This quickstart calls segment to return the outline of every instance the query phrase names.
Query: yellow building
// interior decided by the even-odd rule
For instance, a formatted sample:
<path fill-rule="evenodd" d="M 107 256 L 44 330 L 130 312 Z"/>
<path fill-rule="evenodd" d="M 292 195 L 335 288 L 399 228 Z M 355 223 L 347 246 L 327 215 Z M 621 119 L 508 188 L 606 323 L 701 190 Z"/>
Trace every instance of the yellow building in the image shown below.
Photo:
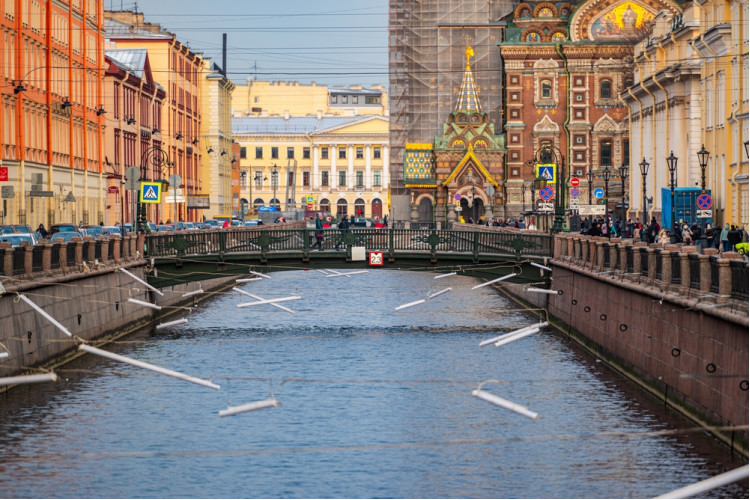
<path fill-rule="evenodd" d="M 235 86 L 218 67 L 214 66 L 200 78 L 202 100 L 201 109 L 202 119 L 201 141 L 203 148 L 201 159 L 201 171 L 199 185 L 202 189 L 201 196 L 194 196 L 194 206 L 204 208 L 202 215 L 209 219 L 215 215 L 229 214 L 233 210 L 232 169 L 238 166 L 238 155 L 232 152 L 232 142 L 231 117 L 233 93 Z"/>
<path fill-rule="evenodd" d="M 713 188 L 716 203 L 714 209 L 716 223 L 741 225 L 748 230 L 748 141 L 750 134 L 748 127 L 748 96 L 750 89 L 748 83 L 749 71 L 748 31 L 750 27 L 748 16 L 748 3 L 731 0 L 710 1 L 702 0 L 694 4 L 700 28 L 690 43 L 700 61 L 700 93 L 703 97 L 703 109 L 701 115 L 701 143 L 710 152 L 706 171 L 708 185 Z"/>
<path fill-rule="evenodd" d="M 245 85 L 237 85 L 233 99 L 234 105 L 233 116 L 325 116 L 388 115 L 388 105 L 387 94 L 384 87 L 377 85 L 370 88 L 363 88 L 360 84 L 346 87 L 329 87 L 312 83 L 307 85 L 296 82 L 273 82 L 248 80 Z"/>
<path fill-rule="evenodd" d="M 172 192 L 162 199 L 164 220 L 196 220 L 202 216 L 201 210 L 188 207 L 190 197 L 203 192 L 203 180 L 199 172 L 203 152 L 201 138 L 202 125 L 201 109 L 202 105 L 201 80 L 204 69 L 204 62 L 202 57 L 177 40 L 175 35 L 166 31 L 160 25 L 144 22 L 143 14 L 126 11 L 105 11 L 105 26 L 108 40 L 115 49 L 131 49 L 144 48 L 148 50 L 148 55 L 155 81 L 165 89 L 166 95 L 162 112 L 162 129 L 153 129 L 138 121 L 139 117 L 134 112 L 134 125 L 138 135 L 153 134 L 157 136 L 152 142 L 154 146 L 165 150 L 169 157 L 169 165 L 162 167 L 162 173 L 165 179 L 175 174 L 180 175 L 181 183 L 176 194 Z M 144 161 L 143 156 L 139 156 L 140 162 Z"/>
<path fill-rule="evenodd" d="M 658 220 L 663 211 L 661 189 L 671 187 L 671 178 L 666 159 L 673 153 L 677 158 L 674 187 L 703 187 L 704 175 L 697 153 L 704 147 L 709 153 L 705 173 L 705 188 L 711 191 L 713 201 L 711 222 L 715 226 L 727 223 L 748 226 L 748 90 L 748 25 L 747 4 L 728 0 L 714 2 L 698 2 L 690 4 L 679 14 L 662 11 L 654 17 L 652 32 L 634 47 L 634 82 L 620 97 L 630 108 L 631 183 L 630 190 L 631 213 L 640 212 L 644 202 L 643 189 L 644 179 L 648 212 Z M 644 160 L 650 165 L 646 178 L 640 176 L 639 165 Z"/>
<path fill-rule="evenodd" d="M 236 117 L 231 121 L 235 140 L 240 146 L 240 178 L 241 202 L 251 207 L 248 216 L 254 216 L 260 206 L 277 206 L 281 211 L 299 209 L 305 211 L 308 216 L 317 211 L 330 212 L 334 215 L 350 215 L 377 218 L 387 215 L 387 187 L 389 183 L 388 144 L 388 118 L 377 115 L 366 116 L 308 117 Z"/>

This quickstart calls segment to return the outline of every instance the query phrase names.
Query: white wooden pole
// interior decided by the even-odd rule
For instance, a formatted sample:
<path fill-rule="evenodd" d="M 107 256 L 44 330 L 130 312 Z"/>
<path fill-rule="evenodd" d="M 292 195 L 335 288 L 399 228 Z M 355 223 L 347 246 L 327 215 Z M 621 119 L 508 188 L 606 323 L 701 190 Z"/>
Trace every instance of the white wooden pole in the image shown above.
<path fill-rule="evenodd" d="M 270 407 L 274 407 L 280 405 L 281 403 L 273 398 L 271 398 L 264 400 L 236 406 L 230 406 L 225 410 L 219 411 L 219 416 L 222 417 L 234 415 L 241 413 L 257 410 Z"/>
<path fill-rule="evenodd" d="M 233 290 L 257 300 L 265 300 L 261 297 L 234 287 Z M 276 303 L 271 303 L 270 305 L 276 308 L 283 310 L 292 314 L 296 312 L 286 307 Z"/>
<path fill-rule="evenodd" d="M 514 273 L 483 283 L 472 287 L 472 290 L 476 289 L 496 283 L 510 278 L 516 276 L 516 274 Z"/>
<path fill-rule="evenodd" d="M 46 318 L 55 326 L 62 331 L 67 335 L 72 337 L 72 334 L 66 328 L 40 307 L 29 299 L 23 294 L 19 294 L 20 298 L 34 309 L 40 314 Z"/>
<path fill-rule="evenodd" d="M 0 378 L 0 386 L 12 385 L 29 383 L 50 382 L 55 382 L 57 379 L 57 375 L 54 373 L 46 373 L 46 374 L 18 376 L 12 377 Z"/>
<path fill-rule="evenodd" d="M 151 308 L 157 310 L 161 310 L 161 306 L 147 302 L 132 298 L 128 298 L 128 302 L 140 305 Z"/>
<path fill-rule="evenodd" d="M 477 389 L 477 390 L 472 391 L 472 395 L 496 405 L 506 409 L 510 410 L 533 420 L 535 420 L 539 417 L 537 413 L 529 410 L 525 407 L 504 399 L 482 390 Z"/>
<path fill-rule="evenodd" d="M 81 344 L 78 349 L 93 354 L 125 363 L 138 367 L 149 370 L 168 376 L 176 378 L 213 389 L 219 390 L 220 386 L 208 381 L 154 365 L 116 354 L 90 346 L 86 344 Z"/>
<path fill-rule="evenodd" d="M 397 307 L 394 309 L 397 311 L 411 307 L 417 305 L 424 303 L 425 303 L 425 299 L 421 299 L 416 301 L 404 304 Z"/>
<path fill-rule="evenodd" d="M 138 277 L 131 273 L 127 270 L 123 268 L 119 268 L 120 271 L 128 275 L 137 281 L 141 283 L 147 287 L 149 289 L 162 296 L 164 295 L 162 292 Z"/>
<path fill-rule="evenodd" d="M 693 484 L 673 491 L 656 497 L 658 499 L 681 499 L 694 497 L 710 490 L 748 478 L 750 466 L 746 465 L 738 468 L 718 475 L 713 477 Z"/>
<path fill-rule="evenodd" d="M 495 342 L 495 347 L 499 347 L 501 346 L 534 334 L 539 333 L 539 328 L 533 328 L 535 329 L 528 330 L 524 332 L 513 335 Z"/>
<path fill-rule="evenodd" d="M 237 308 L 251 307 L 253 306 L 267 304 L 272 304 L 278 302 L 282 302 L 301 299 L 301 296 L 291 296 L 289 297 L 280 298 L 274 299 L 264 299 L 256 302 L 237 304 Z"/>
<path fill-rule="evenodd" d="M 434 293 L 428 296 L 428 299 L 431 299 L 438 296 L 448 292 L 452 290 L 452 288 L 450 287 L 444 289 Z"/>
<path fill-rule="evenodd" d="M 548 325 L 548 322 L 540 322 L 542 323 L 533 324 L 499 336 L 483 341 L 479 345 L 479 347 L 483 347 L 490 344 L 494 343 L 498 341 L 535 328 L 541 328 Z"/>

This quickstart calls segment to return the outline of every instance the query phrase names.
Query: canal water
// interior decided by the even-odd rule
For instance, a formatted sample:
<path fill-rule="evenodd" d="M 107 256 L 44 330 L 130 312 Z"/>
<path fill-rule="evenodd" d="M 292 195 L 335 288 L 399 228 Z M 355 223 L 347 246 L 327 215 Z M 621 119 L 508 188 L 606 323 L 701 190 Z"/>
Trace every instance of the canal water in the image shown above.
<path fill-rule="evenodd" d="M 0 496 L 7 498 L 144 498 L 647 498 L 699 481 L 742 465 L 724 448 L 561 336 L 548 330 L 502 347 L 477 347 L 480 341 L 539 320 L 487 287 L 471 290 L 480 281 L 459 275 L 438 279 L 428 273 L 383 270 L 344 277 L 327 277 L 320 272 L 299 270 L 273 274 L 270 279 L 240 285 L 243 289 L 267 299 L 299 294 L 303 299 L 282 303 L 296 314 L 265 306 L 237 309 L 237 304 L 254 300 L 230 290 L 218 294 L 187 315 L 189 323 L 163 330 L 142 331 L 105 349 L 218 383 L 220 392 L 89 354 L 57 370 L 62 381 L 19 388 L 3 396 L 0 408 Z M 488 379 L 481 389 L 522 405 L 539 414 L 536 422 L 472 396 L 471 391 Z M 274 396 L 282 405 L 221 419 L 220 410 Z M 706 493 L 711 498 L 748 498 L 747 482 Z M 453 290 L 397 312 L 395 307 L 424 298 L 449 286 Z"/>

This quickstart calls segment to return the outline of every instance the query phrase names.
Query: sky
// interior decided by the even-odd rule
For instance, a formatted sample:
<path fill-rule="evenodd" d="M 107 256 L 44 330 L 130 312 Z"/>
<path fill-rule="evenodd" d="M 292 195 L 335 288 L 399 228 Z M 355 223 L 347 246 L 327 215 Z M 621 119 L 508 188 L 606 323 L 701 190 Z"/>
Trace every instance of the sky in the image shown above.
<path fill-rule="evenodd" d="M 227 76 L 240 85 L 250 78 L 260 80 L 315 82 L 329 86 L 361 84 L 366 87 L 376 84 L 388 85 L 388 4 L 386 0 L 194 0 L 105 0 L 105 10 L 136 10 L 144 13 L 146 22 L 158 23 L 195 51 L 210 57 L 213 63 L 221 66 L 222 33 L 227 33 Z"/>

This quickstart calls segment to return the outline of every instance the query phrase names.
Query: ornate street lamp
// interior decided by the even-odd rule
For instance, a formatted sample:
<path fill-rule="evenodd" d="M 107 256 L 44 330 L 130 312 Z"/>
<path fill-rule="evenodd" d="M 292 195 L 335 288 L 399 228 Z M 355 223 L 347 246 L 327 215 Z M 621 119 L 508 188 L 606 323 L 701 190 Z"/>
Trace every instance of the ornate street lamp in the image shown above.
<path fill-rule="evenodd" d="M 278 182 L 278 171 L 277 166 L 278 165 L 274 164 L 273 169 L 272 173 L 271 171 L 272 179 L 271 177 L 272 182 L 273 194 L 273 206 L 277 207 L 278 209 L 278 202 L 276 198 L 276 193 Z"/>
<path fill-rule="evenodd" d="M 676 234 L 673 230 L 676 222 L 675 217 L 675 197 L 674 193 L 675 189 L 675 180 L 674 178 L 677 166 L 677 162 L 678 158 L 674 156 L 673 151 L 670 151 L 670 156 L 666 158 L 667 164 L 670 174 L 671 203 L 671 219 L 672 225 L 670 233 L 672 237 L 671 239 L 673 243 L 676 241 Z"/>
<path fill-rule="evenodd" d="M 602 174 L 605 186 L 605 198 L 606 202 L 605 209 L 605 217 L 608 219 L 609 209 L 608 187 L 608 183 L 611 177 L 611 172 L 609 166 L 605 166 L 603 174 Z"/>
<path fill-rule="evenodd" d="M 645 234 L 645 228 L 647 224 L 647 220 L 646 181 L 646 177 L 648 173 L 649 164 L 644 157 L 641 163 L 639 164 L 642 177 L 642 208 L 643 226 L 644 230 L 641 234 Z"/>
<path fill-rule="evenodd" d="M 624 203 L 625 201 L 625 181 L 628 177 L 628 167 L 625 163 L 619 167 L 619 171 L 621 182 L 622 189 L 621 204 L 621 222 L 620 229 L 621 235 L 624 234 L 626 212 Z"/>
<path fill-rule="evenodd" d="M 592 186 L 594 178 L 594 172 L 591 170 L 589 170 L 586 175 L 588 184 L 588 203 L 590 207 L 592 204 L 592 190 L 593 190 Z M 593 215 L 589 215 L 589 223 L 591 224 L 593 221 Z"/>
<path fill-rule="evenodd" d="M 702 193 L 706 193 L 705 169 L 706 170 L 708 158 L 710 153 L 706 150 L 703 144 L 701 150 L 697 152 L 699 160 L 699 165 L 701 169 L 701 185 Z"/>
<path fill-rule="evenodd" d="M 522 193 L 522 213 L 525 212 L 525 198 L 526 186 L 525 182 L 522 181 L 521 189 Z"/>

